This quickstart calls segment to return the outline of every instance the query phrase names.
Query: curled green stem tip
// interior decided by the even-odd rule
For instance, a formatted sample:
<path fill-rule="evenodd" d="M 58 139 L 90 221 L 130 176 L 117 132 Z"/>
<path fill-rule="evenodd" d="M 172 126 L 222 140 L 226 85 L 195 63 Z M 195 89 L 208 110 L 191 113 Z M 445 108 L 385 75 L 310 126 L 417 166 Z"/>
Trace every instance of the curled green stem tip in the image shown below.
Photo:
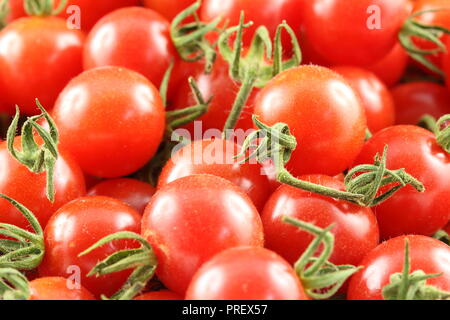
<path fill-rule="evenodd" d="M 30 292 L 27 279 L 22 273 L 17 270 L 13 268 L 0 268 L 0 300 L 28 300 L 30 296 Z"/>

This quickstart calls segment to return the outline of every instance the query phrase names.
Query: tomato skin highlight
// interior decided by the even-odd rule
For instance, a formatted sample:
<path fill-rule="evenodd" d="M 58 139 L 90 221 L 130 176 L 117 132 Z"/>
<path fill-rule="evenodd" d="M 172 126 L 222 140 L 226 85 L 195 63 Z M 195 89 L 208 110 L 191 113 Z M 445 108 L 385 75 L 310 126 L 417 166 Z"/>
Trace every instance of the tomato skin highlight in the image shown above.
<path fill-rule="evenodd" d="M 67 279 L 60 277 L 49 277 L 45 278 L 39 278 L 32 281 L 29 284 L 31 295 L 29 300 L 95 300 L 95 298 L 89 291 L 82 287 L 78 288 L 69 288 Z"/>
<path fill-rule="evenodd" d="M 194 274 L 203 263 L 211 258 L 215 254 L 228 248 L 239 246 L 263 246 L 263 232 L 261 220 L 257 211 L 249 198 L 241 189 L 225 179 L 210 175 L 195 175 L 178 179 L 162 188 L 154 196 L 147 207 L 142 220 L 142 235 L 154 248 L 158 261 L 157 275 L 167 288 L 179 294 L 184 294 Z"/>
<path fill-rule="evenodd" d="M 383 300 L 382 293 L 382 288 L 390 282 L 390 277 L 392 274 L 402 272 L 404 263 L 404 255 L 405 239 L 409 240 L 411 266 L 411 273 L 417 270 L 421 270 L 428 274 L 442 274 L 441 276 L 427 280 L 427 284 L 435 286 L 440 289 L 446 291 L 450 291 L 450 247 L 438 240 L 423 236 L 417 235 L 409 235 L 394 238 L 382 243 L 366 256 L 361 263 L 365 268 L 354 275 L 351 279 L 347 297 L 350 300 Z"/>
<path fill-rule="evenodd" d="M 309 300 L 292 266 L 275 253 L 264 248 L 244 247 L 239 247 L 226 250 L 216 255 L 202 266 L 195 275 L 188 289 L 186 296 L 186 300 Z"/>
<path fill-rule="evenodd" d="M 438 119 L 444 115 L 450 113 L 450 93 L 445 86 L 430 82 L 421 81 L 417 82 L 412 82 L 398 85 L 391 90 L 394 99 L 396 110 L 396 124 L 409 124 L 413 125 L 418 124 L 422 117 L 428 114 Z"/>
<path fill-rule="evenodd" d="M 314 39 L 311 43 L 316 52 L 332 64 L 343 65 L 365 66 L 375 63 L 388 54 L 397 41 L 397 35 L 404 21 L 410 12 L 407 0 L 394 1 L 390 0 L 310 0 L 305 2 L 303 16 L 305 31 L 310 39 Z M 380 28 L 377 22 L 382 23 Z"/>
<path fill-rule="evenodd" d="M 143 76 L 130 70 L 117 67 L 104 67 L 86 71 L 72 80 L 61 93 L 55 105 L 53 116 L 60 133 L 60 145 L 73 155 L 85 173 L 98 177 L 111 178 L 125 176 L 134 172 L 143 166 L 155 153 L 161 141 L 165 127 L 165 113 L 162 100 L 156 88 Z"/>
<path fill-rule="evenodd" d="M 371 72 L 360 68 L 348 66 L 338 66 L 331 68 L 335 71 L 342 75 L 350 84 L 355 91 L 359 96 L 366 112 L 368 128 L 373 134 L 389 126 L 394 125 L 395 121 L 395 108 L 393 99 L 390 92 L 377 76 Z"/>
<path fill-rule="evenodd" d="M 183 297 L 175 293 L 168 290 L 162 290 L 158 291 L 155 291 L 144 293 L 134 298 L 133 300 L 155 300 L 153 301 L 160 300 L 184 300 Z"/>
<path fill-rule="evenodd" d="M 128 204 L 138 212 L 143 214 L 145 208 L 156 191 L 154 187 L 147 183 L 133 179 L 122 178 L 120 179 L 113 179 L 100 182 L 90 189 L 87 194 L 89 196 L 106 196 L 120 200 Z"/>
<path fill-rule="evenodd" d="M 67 29 L 66 22 L 62 19 L 54 17 L 27 17 L 16 20 L 4 28 L 0 33 L 0 81 L 4 95 L 1 99 L 6 103 L 10 113 L 14 113 L 14 108 L 16 104 L 20 106 L 21 112 L 27 115 L 33 115 L 41 113 L 36 106 L 35 100 L 37 97 L 47 110 L 51 110 L 59 93 L 69 81 L 73 77 L 79 74 L 82 70 L 82 53 L 85 37 L 81 31 Z"/>
<path fill-rule="evenodd" d="M 360 151 L 364 143 L 366 127 L 366 119 L 364 110 L 360 103 L 359 99 L 348 83 L 338 74 L 326 68 L 315 66 L 301 66 L 283 72 L 270 81 L 264 89 L 258 94 L 255 104 L 255 112 L 261 122 L 271 126 L 279 122 L 288 124 L 292 133 L 296 137 L 298 145 L 287 165 L 288 170 L 295 176 L 306 174 L 324 174 L 333 176 L 342 172 L 349 167 Z"/>
<path fill-rule="evenodd" d="M 162 79 L 171 61 L 175 56 L 175 52 L 170 37 L 170 25 L 168 21 L 160 15 L 152 10 L 139 7 L 130 7 L 117 10 L 103 17 L 95 26 L 88 36 L 84 50 L 84 69 L 86 70 L 98 67 L 114 65 L 127 68 L 140 73 L 148 78 L 155 86 L 159 87 Z"/>
<path fill-rule="evenodd" d="M 279 254 L 290 263 L 294 264 L 304 252 L 314 237 L 305 231 L 301 231 L 297 227 L 289 225 L 281 221 L 283 216 L 288 216 L 300 220 L 312 223 L 321 228 L 328 228 L 332 223 L 336 225 L 331 231 L 335 236 L 335 244 L 333 253 L 329 260 L 336 265 L 348 264 L 358 265 L 365 255 L 379 244 L 379 232 L 376 219 L 371 209 L 362 207 L 346 202 L 310 193 L 287 185 L 284 185 L 277 189 L 268 201 L 262 214 L 262 219 L 265 232 L 266 247 Z M 322 175 L 312 175 L 299 177 L 303 180 L 340 190 L 345 190 L 344 184 L 337 179 Z"/>
<path fill-rule="evenodd" d="M 139 248 L 139 244 L 133 241 L 125 240 L 116 241 L 96 249 L 82 257 L 77 256 L 82 252 L 104 237 L 117 232 L 124 231 L 139 232 L 140 216 L 133 208 L 118 200 L 106 197 L 97 196 L 80 198 L 69 203 L 58 210 L 52 217 L 44 231 L 46 251 L 42 262 L 38 269 L 40 275 L 45 277 L 54 276 L 67 277 L 75 272 L 69 268 L 77 265 L 80 272 L 81 284 L 98 298 L 103 294 L 109 296 L 118 291 L 132 271 L 128 270 L 98 277 L 86 277 L 87 273 L 100 261 L 117 251 L 126 249 Z"/>
<path fill-rule="evenodd" d="M 47 198 L 46 193 L 46 173 L 35 174 L 11 156 L 8 150 L 6 142 L 0 142 L 0 170 L 1 174 L 0 183 L 0 193 L 4 194 L 14 199 L 32 211 L 44 229 L 48 221 L 55 211 L 68 202 L 86 194 L 86 190 L 84 178 L 81 170 L 77 163 L 61 147 L 59 151 L 59 156 L 56 162 L 54 176 L 55 200 L 52 204 Z M 29 223 L 19 211 L 6 200 L 0 198 L 0 221 L 3 223 L 9 223 L 21 228 L 30 228 Z M 14 145 L 17 149 L 21 148 L 21 137 L 15 137 Z"/>
<path fill-rule="evenodd" d="M 446 195 L 450 194 L 450 157 L 437 143 L 434 134 L 424 129 L 414 126 L 400 125 L 384 129 L 368 140 L 355 162 L 355 165 L 370 163 L 377 153 L 382 154 L 386 145 L 388 146 L 386 167 L 392 170 L 404 168 L 406 172 L 422 182 L 425 187 L 425 192 L 420 193 L 410 186 L 404 187 L 388 200 L 373 208 L 379 223 L 381 238 L 386 239 L 406 234 L 417 234 L 431 236 L 445 225 L 450 217 L 448 209 L 450 205 L 450 198 Z"/>
<path fill-rule="evenodd" d="M 196 174 L 209 174 L 221 177 L 233 183 L 241 188 L 248 195 L 260 212 L 270 195 L 270 183 L 263 171 L 261 165 L 254 163 L 239 164 L 239 159 L 233 159 L 240 151 L 240 146 L 231 141 L 219 139 L 203 140 L 195 141 L 178 151 L 167 163 L 163 169 L 158 181 L 158 189 L 162 188 L 169 183 L 179 178 Z"/>

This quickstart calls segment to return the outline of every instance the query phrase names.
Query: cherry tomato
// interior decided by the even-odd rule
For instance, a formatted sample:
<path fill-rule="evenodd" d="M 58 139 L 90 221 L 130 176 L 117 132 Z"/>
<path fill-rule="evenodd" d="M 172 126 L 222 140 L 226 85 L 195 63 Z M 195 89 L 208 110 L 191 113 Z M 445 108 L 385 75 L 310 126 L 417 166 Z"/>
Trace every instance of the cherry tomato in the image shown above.
<path fill-rule="evenodd" d="M 137 243 L 127 240 L 116 241 L 96 249 L 83 257 L 78 257 L 79 254 L 104 237 L 117 232 L 124 231 L 139 232 L 140 214 L 121 201 L 106 197 L 97 196 L 77 199 L 60 208 L 52 217 L 44 231 L 46 252 L 42 263 L 39 267 L 39 274 L 44 277 L 51 276 L 67 277 L 73 275 L 80 276 L 81 284 L 97 297 L 103 294 L 108 296 L 119 290 L 131 272 L 127 270 L 98 277 L 86 277 L 87 273 L 100 261 L 117 251 L 140 247 Z"/>
<path fill-rule="evenodd" d="M 103 181 L 91 188 L 88 192 L 88 196 L 106 196 L 120 200 L 128 204 L 141 214 L 143 214 L 145 208 L 155 192 L 155 188 L 149 184 L 133 179 L 121 178 L 123 179 L 112 179 Z"/>
<path fill-rule="evenodd" d="M 215 139 L 195 141 L 175 153 L 165 166 L 158 180 L 158 187 L 159 189 L 171 182 L 182 177 L 198 174 L 209 174 L 218 176 L 228 180 L 241 188 L 252 200 L 258 210 L 262 210 L 266 201 L 270 195 L 270 186 L 269 181 L 262 170 L 262 166 L 256 163 L 252 163 L 239 164 L 239 159 L 233 159 L 240 151 L 240 146 L 229 140 Z"/>
<path fill-rule="evenodd" d="M 355 91 L 359 96 L 366 112 L 368 127 L 371 132 L 374 133 L 395 124 L 395 109 L 393 99 L 388 89 L 376 75 L 369 71 L 357 67 L 341 66 L 331 68 L 335 71 L 342 75 L 350 84 Z"/>
<path fill-rule="evenodd" d="M 435 83 L 422 81 L 414 82 L 401 84 L 393 88 L 391 92 L 394 99 L 396 110 L 396 124 L 417 124 L 424 115 L 430 115 L 438 119 L 444 115 L 450 113 L 450 94 L 447 88 Z"/>
<path fill-rule="evenodd" d="M 184 300 L 183 297 L 175 293 L 168 290 L 162 290 L 158 291 L 148 292 L 140 295 L 133 299 L 134 300 Z"/>
<path fill-rule="evenodd" d="M 144 77 L 139 74 L 127 69 L 116 67 L 105 67 L 87 71 L 72 80 L 62 92 L 55 105 L 53 116 L 60 133 L 60 145 L 71 153 L 84 171 L 91 175 L 108 178 L 124 176 L 132 173 L 144 165 L 155 153 L 162 138 L 165 126 L 165 118 L 163 104 L 158 92 L 154 86 Z"/>
<path fill-rule="evenodd" d="M 446 80 L 447 86 L 450 90 L 450 54 L 447 54 L 443 55 L 443 62 L 442 60 L 443 69 L 446 75 Z M 446 43 L 447 52 L 450 52 L 450 37 L 449 37 Z"/>
<path fill-rule="evenodd" d="M 358 265 L 365 255 L 379 244 L 379 233 L 376 219 L 371 209 L 358 206 L 347 202 L 313 194 L 284 184 L 269 199 L 262 214 L 262 219 L 265 232 L 266 247 L 276 252 L 292 264 L 296 262 L 310 244 L 314 237 L 308 233 L 281 221 L 283 216 L 289 216 L 304 221 L 312 223 L 321 228 L 326 228 L 335 223 L 335 227 L 331 231 L 335 236 L 335 245 L 330 261 L 337 265 L 347 264 Z M 345 185 L 337 179 L 321 175 L 299 177 L 300 179 L 332 188 L 341 190 L 345 190 Z"/>
<path fill-rule="evenodd" d="M 303 16 L 305 31 L 307 33 L 313 47 L 322 57 L 334 64 L 345 65 L 365 66 L 375 63 L 387 55 L 392 49 L 397 41 L 397 35 L 409 12 L 407 0 L 394 1 L 390 0 L 310 0 L 304 2 L 304 9 Z"/>
<path fill-rule="evenodd" d="M 54 176 L 55 200 L 52 204 L 47 198 L 46 193 L 46 173 L 35 174 L 11 156 L 7 148 L 6 142 L 0 142 L 0 193 L 4 194 L 14 199 L 25 206 L 35 214 L 43 228 L 55 211 L 68 202 L 81 196 L 84 196 L 86 192 L 84 178 L 80 168 L 74 160 L 60 148 L 59 152 L 59 156 L 56 162 Z M 29 223 L 17 209 L 4 199 L 0 199 L 0 222 L 7 223 L 23 228 L 29 227 Z M 16 137 L 14 143 L 17 149 L 21 149 L 21 137 Z"/>
<path fill-rule="evenodd" d="M 84 70 L 91 69 L 96 67 L 112 65 L 124 67 L 131 69 L 140 73 L 147 77 L 155 86 L 159 86 L 161 81 L 175 54 L 170 38 L 170 26 L 168 21 L 160 15 L 152 10 L 138 7 L 131 7 L 117 10 L 102 18 L 89 34 L 84 51 Z"/>
<path fill-rule="evenodd" d="M 165 1 L 157 0 L 144 0 L 143 3 L 145 7 L 152 9 L 161 14 L 169 20 L 171 21 L 174 18 L 182 11 L 197 1 L 195 0 L 163 0 Z"/>
<path fill-rule="evenodd" d="M 450 213 L 448 209 L 450 205 L 450 198 L 446 195 L 450 194 L 450 155 L 443 150 L 437 143 L 434 134 L 420 127 L 403 125 L 387 128 L 374 135 L 366 144 L 356 160 L 356 164 L 364 164 L 371 163 L 377 153 L 382 154 L 386 144 L 388 147 L 386 168 L 393 170 L 404 168 L 406 172 L 422 182 L 426 189 L 424 193 L 419 193 L 411 186 L 407 186 L 398 191 L 394 196 L 374 208 L 379 224 L 381 237 L 385 239 L 405 234 L 421 234 L 430 236 L 443 227 L 449 221 Z"/>
<path fill-rule="evenodd" d="M 309 300 L 292 266 L 276 254 L 264 248 L 244 247 L 239 247 L 226 250 L 216 255 L 212 259 L 205 263 L 195 275 L 187 290 L 186 300 Z"/>
<path fill-rule="evenodd" d="M 367 70 L 371 71 L 377 75 L 388 87 L 392 87 L 394 85 L 398 83 L 404 74 L 407 67 L 409 61 L 409 57 L 406 52 L 400 44 L 396 44 L 393 48 L 390 53 L 385 56 L 384 58 L 374 64 L 366 67 Z"/>
<path fill-rule="evenodd" d="M 27 15 L 24 9 L 23 2 L 25 1 L 21 0 L 9 0 L 9 13 L 6 21 L 9 23 L 19 18 L 24 17 Z"/>
<path fill-rule="evenodd" d="M 264 124 L 273 125 L 279 122 L 288 124 L 298 143 L 298 147 L 293 153 L 287 167 L 294 175 L 311 174 L 319 174 L 336 175 L 349 167 L 360 151 L 364 143 L 366 124 L 366 119 L 364 111 L 355 92 L 340 75 L 326 68 L 315 66 L 302 66 L 284 71 L 268 83 L 258 95 L 255 102 L 255 113 Z"/>
<path fill-rule="evenodd" d="M 29 283 L 29 287 L 31 295 L 29 300 L 95 300 L 95 298 L 89 291 L 82 287 L 77 288 L 69 286 L 74 285 L 71 281 L 61 277 L 48 277 L 46 278 L 39 278 L 34 280 Z"/>
<path fill-rule="evenodd" d="M 179 294 L 184 294 L 194 274 L 202 264 L 211 258 L 215 254 L 228 248 L 239 246 L 263 246 L 263 232 L 261 220 L 257 211 L 249 198 L 241 189 L 225 179 L 210 175 L 194 175 L 178 179 L 159 190 L 152 199 L 146 209 L 142 221 L 142 234 L 153 247 L 158 259 L 157 275 L 167 288 Z"/>
<path fill-rule="evenodd" d="M 382 293 L 383 287 L 389 283 L 391 275 L 402 272 L 404 263 L 405 238 L 409 240 L 411 271 L 421 270 L 428 274 L 443 274 L 438 277 L 427 280 L 427 284 L 435 286 L 441 290 L 450 291 L 450 247 L 438 240 L 427 237 L 416 235 L 411 235 L 394 238 L 381 244 L 373 250 L 363 259 L 362 264 L 365 268 L 356 274 L 351 279 L 348 294 L 348 300 L 383 300 Z"/>
<path fill-rule="evenodd" d="M 3 29 L 0 33 L 0 80 L 4 93 L 3 100 L 12 111 L 16 104 L 20 106 L 22 112 L 28 115 L 33 115 L 40 112 L 35 103 L 37 97 L 46 109 L 52 108 L 59 93 L 69 81 L 73 77 L 79 74 L 82 70 L 82 50 L 84 42 L 84 34 L 77 30 L 71 30 L 66 27 L 66 23 L 63 19 L 52 17 L 28 17 L 14 21 Z"/>

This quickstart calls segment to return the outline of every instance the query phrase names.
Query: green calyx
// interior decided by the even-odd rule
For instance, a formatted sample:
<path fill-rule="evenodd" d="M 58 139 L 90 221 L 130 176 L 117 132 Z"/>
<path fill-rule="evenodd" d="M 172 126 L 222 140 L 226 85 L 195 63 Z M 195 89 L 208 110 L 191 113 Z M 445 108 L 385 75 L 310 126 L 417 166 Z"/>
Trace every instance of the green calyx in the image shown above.
<path fill-rule="evenodd" d="M 59 4 L 55 9 L 55 4 L 54 0 L 24 0 L 24 8 L 26 13 L 31 16 L 56 16 L 60 14 L 65 8 L 67 4 L 67 0 L 60 0 Z"/>
<path fill-rule="evenodd" d="M 325 229 L 320 228 L 312 224 L 289 217 L 285 216 L 281 220 L 286 223 L 297 227 L 315 236 L 315 238 L 308 247 L 295 264 L 294 268 L 302 283 L 308 296 L 314 299 L 328 299 L 335 295 L 347 279 L 362 268 L 351 265 L 336 265 L 328 261 L 334 249 L 334 236 L 330 231 L 333 227 L 333 225 Z M 321 251 L 318 255 L 319 249 Z"/>
<path fill-rule="evenodd" d="M 450 153 L 450 114 L 447 114 L 442 117 L 437 121 L 436 126 L 436 139 L 438 144 L 448 153 Z"/>
<path fill-rule="evenodd" d="M 0 268 L 0 300 L 28 300 L 30 296 L 30 292 L 27 279 L 22 273 L 15 269 L 11 268 Z"/>
<path fill-rule="evenodd" d="M 150 244 L 143 238 L 139 235 L 132 232 L 118 232 L 102 239 L 78 255 L 83 256 L 98 248 L 113 241 L 122 240 L 136 240 L 141 244 L 141 248 L 137 249 L 129 249 L 116 252 L 97 264 L 88 274 L 88 276 L 100 276 L 130 269 L 134 269 L 133 271 L 121 289 L 109 298 L 103 296 L 103 300 L 129 300 L 133 298 L 143 290 L 148 282 L 154 275 L 157 265 L 157 259 Z"/>
<path fill-rule="evenodd" d="M 385 300 L 446 300 L 450 299 L 450 292 L 444 291 L 439 289 L 434 286 L 428 285 L 426 284 L 427 280 L 441 276 L 441 274 L 427 274 L 421 270 L 417 270 L 411 273 L 411 263 L 409 253 L 409 242 L 407 238 L 405 240 L 405 251 L 403 272 L 392 274 L 390 278 L 390 283 L 382 289 L 382 295 Z"/>
<path fill-rule="evenodd" d="M 34 233 L 25 230 L 13 225 L 5 223 L 0 223 L 0 234 L 2 238 L 6 237 L 8 239 L 0 239 L 0 268 L 12 268 L 20 270 L 33 270 L 40 264 L 43 258 L 45 250 L 43 231 L 42 228 L 33 213 L 24 206 L 6 195 L 0 194 L 0 197 L 8 201 L 26 218 Z"/>
<path fill-rule="evenodd" d="M 210 23 L 204 23 L 199 20 L 197 12 L 201 5 L 201 1 L 197 1 L 175 17 L 171 25 L 171 35 L 172 41 L 180 56 L 184 61 L 191 62 L 195 62 L 204 59 L 205 61 L 205 72 L 210 74 L 216 57 L 215 45 L 210 43 L 206 38 L 206 35 L 212 32 L 221 32 L 218 28 L 221 18 L 217 18 Z M 193 17 L 195 22 L 183 23 L 188 19 Z"/>
<path fill-rule="evenodd" d="M 19 108 L 16 105 L 16 113 L 10 126 L 7 133 L 7 144 L 10 154 L 18 161 L 25 166 L 32 172 L 38 174 L 46 171 L 47 182 L 46 189 L 47 198 L 54 203 L 55 192 L 54 187 L 54 171 L 58 155 L 58 147 L 59 137 L 56 125 L 45 109 L 42 106 L 36 98 L 36 104 L 42 112 L 41 115 L 29 117 L 22 126 L 21 135 L 22 150 L 20 151 L 14 147 L 14 141 L 18 125 L 20 114 Z M 49 126 L 49 132 L 36 122 L 42 118 L 46 120 Z M 42 146 L 35 142 L 34 130 L 42 138 L 43 142 Z"/>
<path fill-rule="evenodd" d="M 445 45 L 440 39 L 443 34 L 450 34 L 450 30 L 440 26 L 431 26 L 423 24 L 417 21 L 416 18 L 421 15 L 430 12 L 439 12 L 447 9 L 435 9 L 431 10 L 427 10 L 415 13 L 406 20 L 398 36 L 400 43 L 412 58 L 432 71 L 443 76 L 445 75 L 442 70 L 427 59 L 427 56 L 436 54 L 447 51 Z M 419 38 L 431 42 L 436 45 L 437 49 L 427 50 L 420 49 L 414 42 L 413 38 Z"/>
<path fill-rule="evenodd" d="M 10 7 L 9 0 L 0 0 L 0 30 L 4 28 L 7 24 L 7 19 L 10 13 Z"/>

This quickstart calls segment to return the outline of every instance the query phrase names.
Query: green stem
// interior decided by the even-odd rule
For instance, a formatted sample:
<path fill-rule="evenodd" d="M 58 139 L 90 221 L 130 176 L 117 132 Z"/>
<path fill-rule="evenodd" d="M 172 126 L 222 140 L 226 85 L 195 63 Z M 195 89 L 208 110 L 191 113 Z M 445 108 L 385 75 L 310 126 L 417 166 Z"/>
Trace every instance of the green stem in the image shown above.
<path fill-rule="evenodd" d="M 436 139 L 438 144 L 448 153 L 450 153 L 450 114 L 447 114 L 442 117 L 437 121 L 436 126 Z"/>
<path fill-rule="evenodd" d="M 58 5 L 56 9 L 54 0 L 24 0 L 24 8 L 26 13 L 31 16 L 56 16 L 60 14 L 65 8 L 67 4 L 67 0 L 60 0 Z"/>
<path fill-rule="evenodd" d="M 9 0 L 0 0 L 0 30 L 4 28 L 7 24 L 8 17 L 10 13 L 10 7 Z"/>
<path fill-rule="evenodd" d="M 30 292 L 27 278 L 20 272 L 12 268 L 0 268 L 0 300 L 28 300 L 30 296 Z"/>

